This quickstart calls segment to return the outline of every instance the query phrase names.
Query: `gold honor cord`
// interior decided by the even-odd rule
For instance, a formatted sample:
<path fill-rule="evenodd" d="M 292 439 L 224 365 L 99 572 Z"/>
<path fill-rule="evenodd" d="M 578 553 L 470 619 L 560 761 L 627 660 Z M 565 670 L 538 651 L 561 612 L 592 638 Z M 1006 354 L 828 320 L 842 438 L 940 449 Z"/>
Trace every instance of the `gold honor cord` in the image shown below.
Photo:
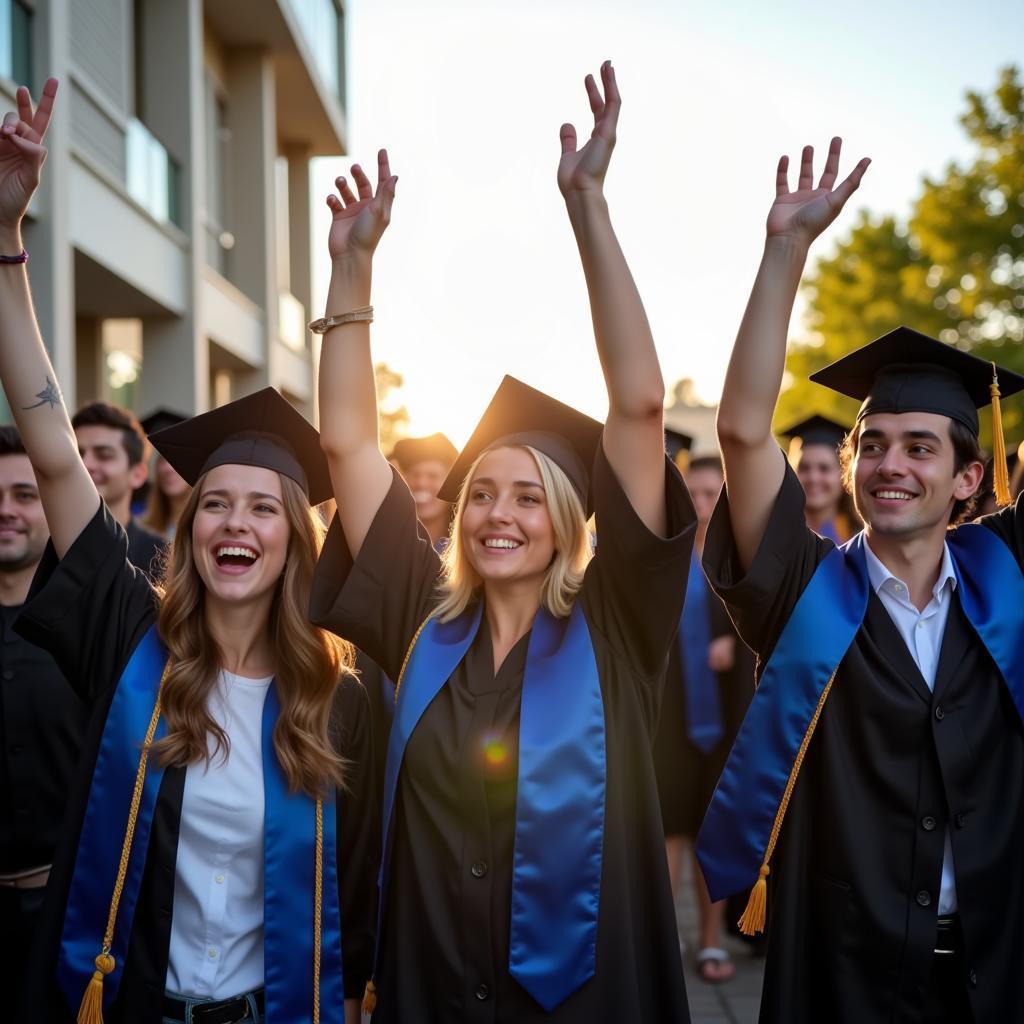
<path fill-rule="evenodd" d="M 745 936 L 752 936 L 764 930 L 767 910 L 767 877 L 770 871 L 769 864 L 779 837 L 786 812 L 801 768 L 826 700 L 838 671 L 838 666 L 826 684 L 798 751 L 777 811 L 758 878 L 751 890 L 747 905 L 738 922 L 739 929 Z"/>
<path fill-rule="evenodd" d="M 120 859 L 101 949 L 95 960 L 95 970 L 82 998 L 77 1017 L 78 1024 L 103 1024 L 103 980 L 115 967 L 115 959 L 111 954 L 116 920 L 130 856 L 147 767 L 149 752 L 161 712 L 162 689 L 169 670 L 169 663 L 164 669 L 159 686 L 156 700 L 142 747 L 134 786 Z"/>
<path fill-rule="evenodd" d="M 417 629 L 406 651 L 396 683 L 394 700 L 397 705 L 400 690 L 412 652 L 421 634 L 433 616 L 432 614 L 427 616 Z M 376 1008 L 377 998 L 377 989 L 375 983 L 375 977 L 372 976 L 366 983 L 362 1004 L 362 1014 L 367 1015 L 372 1014 Z"/>

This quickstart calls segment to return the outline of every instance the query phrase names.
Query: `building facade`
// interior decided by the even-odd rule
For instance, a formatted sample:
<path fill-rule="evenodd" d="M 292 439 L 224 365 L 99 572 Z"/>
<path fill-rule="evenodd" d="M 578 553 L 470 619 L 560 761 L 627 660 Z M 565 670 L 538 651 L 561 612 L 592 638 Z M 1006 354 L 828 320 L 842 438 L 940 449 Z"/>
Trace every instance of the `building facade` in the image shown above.
<path fill-rule="evenodd" d="M 273 384 L 313 419 L 317 349 L 305 326 L 311 306 L 310 160 L 313 156 L 345 154 L 344 79 L 344 13 L 340 0 L 0 0 L 0 109 L 13 109 L 16 84 L 28 84 L 36 95 L 48 74 L 60 78 L 60 95 L 47 140 L 49 157 L 24 235 L 40 323 L 70 410 L 93 398 L 105 398 L 144 413 L 158 405 L 195 413 Z"/>

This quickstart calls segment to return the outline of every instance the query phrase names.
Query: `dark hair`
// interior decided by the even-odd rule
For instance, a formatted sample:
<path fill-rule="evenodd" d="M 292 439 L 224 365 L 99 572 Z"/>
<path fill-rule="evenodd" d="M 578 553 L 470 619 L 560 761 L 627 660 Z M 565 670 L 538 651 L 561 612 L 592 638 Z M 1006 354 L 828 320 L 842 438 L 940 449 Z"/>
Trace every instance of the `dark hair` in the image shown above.
<path fill-rule="evenodd" d="M 685 473 L 696 471 L 709 469 L 715 471 L 724 478 L 724 470 L 720 456 L 716 454 L 709 454 L 690 459 L 686 466 Z"/>
<path fill-rule="evenodd" d="M 83 406 L 76 412 L 71 422 L 73 428 L 97 425 L 115 429 L 121 432 L 123 446 L 131 466 L 139 465 L 149 454 L 149 443 L 145 433 L 138 420 L 131 411 L 119 406 L 102 401 L 94 401 Z"/>
<path fill-rule="evenodd" d="M 979 462 L 984 465 L 986 460 L 977 436 L 959 421 L 949 419 L 949 434 L 953 449 L 954 462 L 953 475 L 957 475 L 972 462 Z M 855 457 L 860 424 L 857 424 L 845 437 L 839 450 L 844 486 L 848 493 L 853 494 L 853 465 Z M 974 518 L 983 489 L 980 485 L 973 494 L 965 499 L 955 501 L 951 510 L 948 524 L 951 528 Z"/>
<path fill-rule="evenodd" d="M 0 426 L 0 456 L 6 456 L 26 453 L 20 434 L 14 425 L 4 424 Z"/>

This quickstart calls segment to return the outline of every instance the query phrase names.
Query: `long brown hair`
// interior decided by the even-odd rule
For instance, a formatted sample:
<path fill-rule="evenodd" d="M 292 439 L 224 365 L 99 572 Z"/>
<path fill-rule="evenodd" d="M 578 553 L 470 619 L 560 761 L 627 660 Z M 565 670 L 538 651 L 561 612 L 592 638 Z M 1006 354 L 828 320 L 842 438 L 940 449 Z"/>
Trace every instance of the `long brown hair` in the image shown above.
<path fill-rule="evenodd" d="M 343 786 L 345 764 L 330 740 L 331 713 L 334 695 L 341 676 L 351 674 L 355 651 L 350 644 L 308 622 L 308 606 L 313 573 L 326 531 L 297 483 L 280 475 L 285 514 L 291 528 L 285 570 L 277 586 L 266 626 L 276 649 L 275 683 L 282 708 L 273 732 L 274 749 L 292 791 L 303 791 L 313 797 L 323 796 L 332 786 Z M 158 631 L 169 652 L 170 667 L 163 688 L 163 710 L 168 734 L 152 746 L 160 764 L 184 765 L 201 762 L 229 752 L 229 738 L 207 711 L 207 698 L 222 665 L 222 655 L 207 626 L 204 613 L 205 588 L 193 560 L 192 529 L 204 481 L 199 478 L 182 512 L 167 561 L 158 614 Z"/>

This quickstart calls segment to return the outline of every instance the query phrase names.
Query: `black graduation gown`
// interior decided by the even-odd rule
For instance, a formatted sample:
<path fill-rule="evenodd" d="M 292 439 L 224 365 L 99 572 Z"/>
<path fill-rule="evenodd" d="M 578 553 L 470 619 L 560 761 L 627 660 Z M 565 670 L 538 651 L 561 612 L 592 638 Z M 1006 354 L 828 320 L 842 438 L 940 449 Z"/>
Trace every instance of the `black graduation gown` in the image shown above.
<path fill-rule="evenodd" d="M 116 684 L 133 650 L 156 618 L 156 597 L 144 575 L 126 560 L 127 538 L 103 504 L 61 561 L 48 545 L 17 627 L 25 638 L 50 651 L 68 680 L 93 712 L 78 774 L 70 798 L 32 959 L 31 993 L 35 1000 L 31 1021 L 72 1021 L 79 1006 L 68 1007 L 54 977 L 65 906 L 93 768 L 105 719 Z M 335 725 L 339 749 L 348 760 L 348 791 L 337 795 L 337 850 L 346 997 L 360 997 L 371 967 L 375 877 L 379 845 L 379 825 L 371 776 L 372 744 L 365 695 L 359 683 L 346 679 L 337 692 Z M 166 979 L 178 834 L 186 769 L 171 767 L 164 772 L 155 809 L 147 857 L 118 997 L 104 1016 L 106 1024 L 159 1024 Z"/>
<path fill-rule="evenodd" d="M 447 1024 L 622 1021 L 673 1024 L 689 1020 L 650 751 L 664 677 L 666 655 L 679 618 L 695 520 L 687 492 L 674 466 L 667 469 L 668 540 L 652 535 L 635 514 L 599 447 L 593 481 L 600 544 L 579 597 L 594 643 L 606 720 L 607 780 L 603 861 L 595 976 L 548 1015 L 508 974 L 511 883 L 517 775 L 519 710 L 528 636 L 520 640 L 495 675 L 486 615 L 470 651 L 424 713 L 407 745 L 393 816 L 391 870 L 382 931 L 375 1024 Z M 314 581 L 313 618 L 352 640 L 395 679 L 416 629 L 435 604 L 439 558 L 416 530 L 414 502 L 397 474 L 354 563 L 337 521 L 332 526 Z"/>
<path fill-rule="evenodd" d="M 769 940 L 761 1014 L 762 1024 L 916 1024 L 920 1019 L 932 965 L 945 832 L 950 829 L 960 917 L 965 937 L 968 992 L 976 1022 L 1024 1021 L 1024 729 L 996 666 L 969 625 L 954 591 L 932 693 L 880 599 L 871 591 L 866 617 L 839 669 L 799 776 L 770 869 L 768 901 Z M 703 554 L 706 571 L 762 665 L 770 655 L 799 596 L 832 545 L 805 527 L 801 486 L 788 466 L 763 542 L 746 574 L 738 567 L 724 492 L 712 520 Z M 1019 506 L 980 520 L 1008 545 L 1020 565 L 1024 548 L 1024 510 Z"/>
<path fill-rule="evenodd" d="M 723 735 L 714 748 L 705 753 L 691 742 L 687 733 L 686 682 L 684 666 L 677 637 L 671 647 L 659 722 L 654 744 L 654 765 L 665 836 L 683 836 L 695 838 L 740 724 L 753 693 L 754 660 L 750 651 L 737 639 L 734 665 L 730 670 L 716 673 L 722 717 Z M 709 597 L 712 639 L 736 634 L 723 604 L 712 592 Z"/>

